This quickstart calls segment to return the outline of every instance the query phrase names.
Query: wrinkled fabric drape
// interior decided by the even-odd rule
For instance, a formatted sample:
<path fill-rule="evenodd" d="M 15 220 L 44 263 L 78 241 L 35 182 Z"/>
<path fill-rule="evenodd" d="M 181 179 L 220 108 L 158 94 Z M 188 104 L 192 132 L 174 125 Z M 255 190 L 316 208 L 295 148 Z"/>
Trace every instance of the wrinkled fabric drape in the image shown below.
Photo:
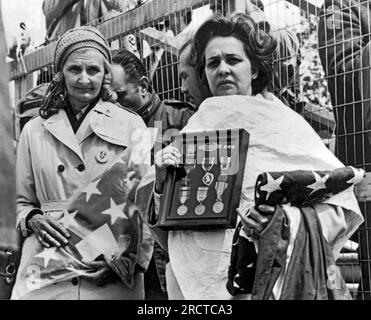
<path fill-rule="evenodd" d="M 250 143 L 247 157 L 239 211 L 244 212 L 254 202 L 254 190 L 256 179 L 259 173 L 266 171 L 307 170 L 329 170 L 344 166 L 326 147 L 319 137 L 306 121 L 271 94 L 265 96 L 259 95 L 254 97 L 240 96 L 214 97 L 206 99 L 191 118 L 182 132 L 202 130 L 233 128 L 243 128 L 250 133 Z M 227 277 L 234 230 L 189 231 L 169 231 L 168 246 L 171 266 L 185 299 L 222 299 L 231 298 L 226 289 Z M 353 188 L 348 189 L 326 200 L 325 203 L 343 208 L 345 214 L 339 225 L 347 224 L 345 229 L 339 229 L 332 246 L 335 255 L 363 221 L 361 213 L 354 195 Z M 328 227 L 325 222 L 322 228 L 326 231 Z"/>
<path fill-rule="evenodd" d="M 352 300 L 351 296 L 342 277 L 335 264 L 331 248 L 329 244 L 323 236 L 320 222 L 313 208 L 309 207 L 302 208 L 300 211 L 301 219 L 295 242 L 294 247 L 289 264 L 286 267 L 286 252 L 289 241 L 289 227 L 284 210 L 278 207 L 270 223 L 261 235 L 259 242 L 259 248 L 254 285 L 252 296 L 252 300 L 267 300 L 272 298 L 273 288 L 280 273 L 287 267 L 286 275 L 279 300 Z"/>
<path fill-rule="evenodd" d="M 352 300 L 351 296 L 339 271 L 336 267 L 335 262 L 330 245 L 323 236 L 321 224 L 313 208 L 307 207 L 301 209 L 301 221 L 296 239 L 293 253 L 289 264 L 287 268 L 287 276 L 285 280 L 280 298 L 282 300 Z"/>

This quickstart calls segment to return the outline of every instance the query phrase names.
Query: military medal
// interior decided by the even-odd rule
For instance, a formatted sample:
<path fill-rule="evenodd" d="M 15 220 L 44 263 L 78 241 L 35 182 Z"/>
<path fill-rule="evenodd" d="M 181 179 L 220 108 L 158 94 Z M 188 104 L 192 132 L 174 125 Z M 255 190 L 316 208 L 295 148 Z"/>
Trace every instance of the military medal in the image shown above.
<path fill-rule="evenodd" d="M 214 179 L 214 175 L 208 172 L 203 176 L 202 180 L 205 185 L 210 186 L 212 183 Z"/>
<path fill-rule="evenodd" d="M 221 213 L 223 211 L 224 207 L 224 206 L 223 202 L 219 201 L 217 202 L 215 202 L 213 206 L 213 212 L 215 212 L 217 214 Z"/>
<path fill-rule="evenodd" d="M 191 188 L 186 186 L 187 187 L 180 187 L 179 198 L 179 200 L 181 204 L 178 208 L 177 211 L 178 215 L 182 216 L 186 214 L 188 212 L 188 208 L 185 204 L 189 197 L 190 196 Z"/>
<path fill-rule="evenodd" d="M 189 159 L 186 159 L 186 162 L 184 165 L 184 169 L 186 173 L 186 176 L 182 179 L 185 183 L 187 186 L 187 184 L 190 179 L 188 178 L 190 171 L 194 169 L 196 165 L 196 162 L 194 158 L 193 157 L 189 163 L 187 160 Z"/>
<path fill-rule="evenodd" d="M 212 183 L 214 179 L 214 175 L 213 174 L 209 172 L 212 168 L 213 167 L 215 158 L 214 157 L 212 158 L 207 160 L 207 164 L 205 158 L 203 158 L 202 163 L 202 167 L 205 172 L 206 172 L 203 177 L 202 180 L 205 185 L 210 186 Z"/>
<path fill-rule="evenodd" d="M 186 176 L 183 178 L 181 179 L 184 181 L 185 185 L 187 185 L 190 179 L 188 178 L 190 171 L 191 171 L 196 167 L 195 154 L 196 150 L 194 145 L 189 145 L 187 148 L 186 156 L 184 166 L 183 166 L 186 173 Z"/>
<path fill-rule="evenodd" d="M 213 206 L 213 211 L 218 214 L 222 212 L 224 208 L 224 205 L 222 201 L 222 196 L 224 192 L 228 185 L 226 182 L 222 181 L 218 181 L 215 186 L 217 197 L 216 201 Z"/>
<path fill-rule="evenodd" d="M 204 213 L 206 208 L 205 207 L 202 203 L 205 199 L 206 199 L 209 187 L 199 187 L 197 191 L 197 201 L 199 201 L 199 204 L 196 206 L 195 211 L 196 215 L 201 215 Z"/>

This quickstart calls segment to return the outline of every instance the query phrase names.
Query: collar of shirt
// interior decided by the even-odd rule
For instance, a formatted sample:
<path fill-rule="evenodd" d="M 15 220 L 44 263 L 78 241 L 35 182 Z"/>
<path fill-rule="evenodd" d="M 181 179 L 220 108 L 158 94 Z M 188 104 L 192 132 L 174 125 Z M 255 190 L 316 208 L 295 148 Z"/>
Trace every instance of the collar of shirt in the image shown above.
<path fill-rule="evenodd" d="M 142 107 L 138 110 L 136 110 L 137 114 L 141 116 L 145 123 L 148 124 L 148 123 L 155 112 L 161 103 L 161 101 L 156 93 L 152 92 L 151 95 L 150 100 Z"/>
<path fill-rule="evenodd" d="M 88 109 L 89 105 L 86 106 L 80 110 L 81 111 L 76 114 L 75 115 L 77 120 L 80 120 L 82 116 L 83 116 L 87 109 Z"/>
<path fill-rule="evenodd" d="M 94 101 L 88 105 L 82 108 L 78 114 L 75 114 L 68 100 L 66 102 L 65 110 L 67 114 L 69 120 L 74 132 L 76 133 L 80 125 L 83 121 L 85 117 L 89 112 L 98 102 L 100 98 L 98 96 L 95 101 Z"/>

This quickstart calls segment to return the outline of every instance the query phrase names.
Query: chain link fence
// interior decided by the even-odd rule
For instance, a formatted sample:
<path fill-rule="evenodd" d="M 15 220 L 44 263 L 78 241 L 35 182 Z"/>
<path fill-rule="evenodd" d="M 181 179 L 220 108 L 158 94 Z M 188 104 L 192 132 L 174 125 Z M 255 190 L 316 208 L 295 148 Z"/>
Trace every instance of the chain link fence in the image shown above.
<path fill-rule="evenodd" d="M 371 253 L 371 183 L 370 172 L 371 168 L 370 55 L 369 43 L 371 23 L 370 16 L 370 1 L 352 0 L 173 0 L 149 0 L 136 8 L 111 18 L 92 21 L 90 25 L 96 26 L 108 39 L 113 52 L 121 48 L 129 48 L 135 51 L 145 64 L 154 89 L 162 99 L 185 100 L 180 90 L 180 80 L 178 72 L 178 52 L 182 44 L 210 14 L 217 12 L 225 14 L 237 11 L 249 13 L 262 28 L 276 38 L 278 44 L 275 62 L 275 71 L 274 93 L 290 107 L 302 115 L 318 133 L 326 145 L 347 165 L 365 169 L 367 173 L 366 179 L 356 190 L 360 206 L 365 218 L 365 222 L 343 249 L 337 263 L 355 299 L 369 299 L 371 295 L 370 283 L 371 275 L 370 257 Z M 15 95 L 14 100 L 16 105 L 28 90 L 37 85 L 51 81 L 53 74 L 52 65 L 55 41 L 25 56 L 23 60 L 10 64 L 11 78 L 15 83 Z M 19 136 L 21 119 L 33 116 L 34 112 L 21 112 L 15 107 L 15 138 Z"/>

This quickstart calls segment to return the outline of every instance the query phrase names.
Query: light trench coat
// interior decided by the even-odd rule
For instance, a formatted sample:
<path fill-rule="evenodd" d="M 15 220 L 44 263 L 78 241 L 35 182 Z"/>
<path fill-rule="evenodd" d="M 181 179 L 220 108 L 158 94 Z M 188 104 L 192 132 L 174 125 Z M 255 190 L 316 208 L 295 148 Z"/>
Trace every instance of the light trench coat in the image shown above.
<path fill-rule="evenodd" d="M 58 219 L 68 207 L 72 197 L 79 193 L 86 185 L 105 171 L 125 148 L 130 145 L 131 134 L 135 129 L 146 127 L 141 117 L 134 113 L 108 102 L 99 101 L 96 105 L 86 116 L 75 135 L 66 113 L 63 109 L 46 120 L 39 117 L 30 120 L 23 129 L 17 148 L 16 176 L 17 190 L 17 226 L 34 208 L 41 208 L 44 212 Z M 12 299 L 51 299 L 55 298 L 70 299 L 84 298 L 89 299 L 141 299 L 144 295 L 142 275 L 137 275 L 137 283 L 134 289 L 130 290 L 120 283 L 110 284 L 103 287 L 97 287 L 80 278 L 77 286 L 70 281 L 62 282 L 43 289 L 36 290 L 25 296 L 19 290 L 17 284 L 21 280 L 19 271 L 12 295 Z M 32 234 L 23 242 L 22 255 L 19 270 L 23 269 L 30 257 L 31 250 L 37 243 L 36 235 Z M 143 255 L 140 259 L 146 268 L 152 253 L 152 239 L 148 232 L 144 232 L 145 236 Z M 107 154 L 103 159 L 98 155 Z"/>

